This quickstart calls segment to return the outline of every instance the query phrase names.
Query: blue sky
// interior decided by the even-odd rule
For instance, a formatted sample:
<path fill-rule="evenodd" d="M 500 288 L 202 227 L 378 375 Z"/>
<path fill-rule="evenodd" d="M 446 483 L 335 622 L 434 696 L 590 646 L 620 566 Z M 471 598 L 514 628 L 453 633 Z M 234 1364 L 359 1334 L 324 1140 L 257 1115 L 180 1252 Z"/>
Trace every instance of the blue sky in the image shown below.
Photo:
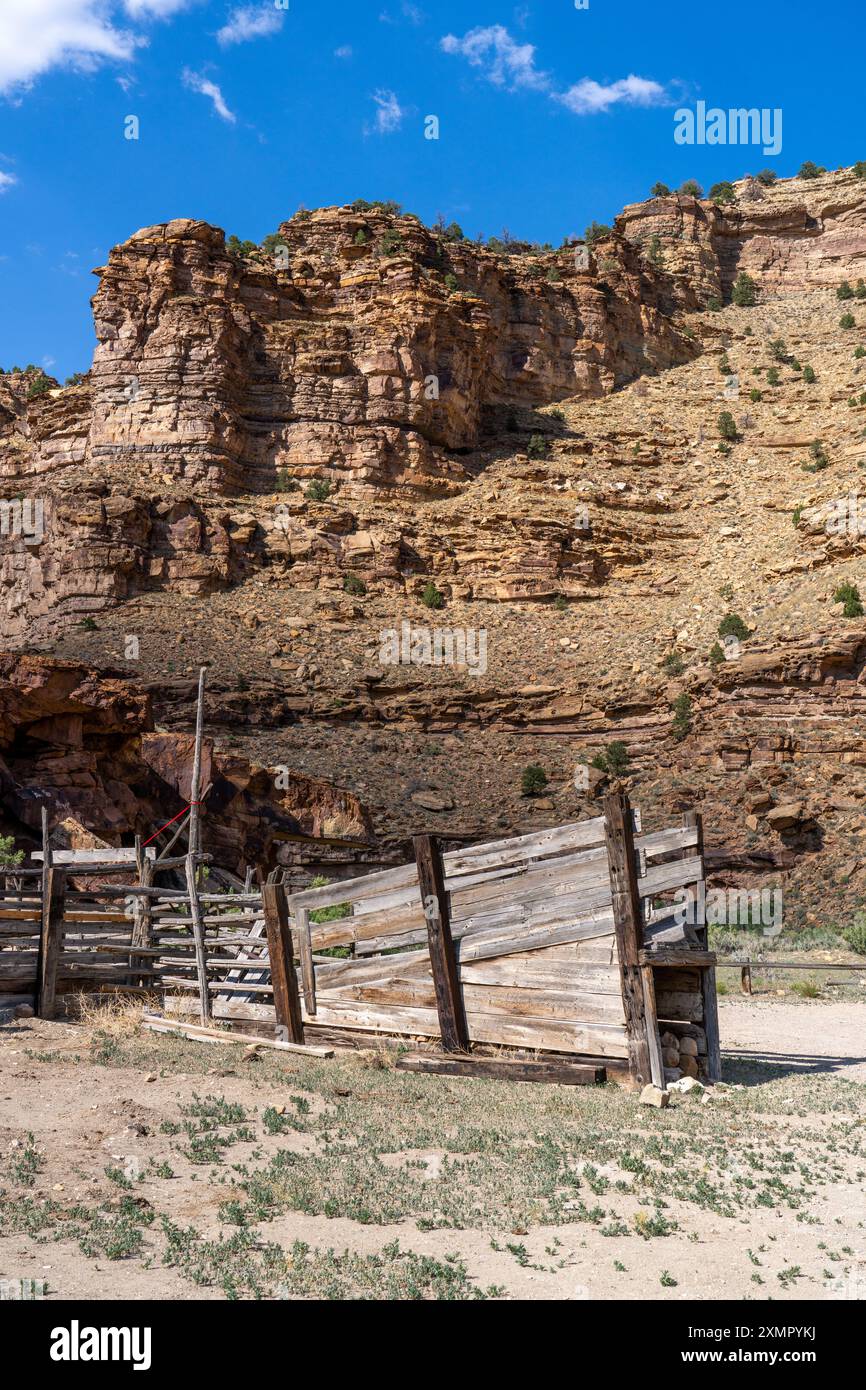
<path fill-rule="evenodd" d="M 846 76 L 845 56 L 860 27 L 863 0 L 789 1 L 766 16 L 752 0 L 728 0 L 722 8 L 600 0 L 578 10 L 572 0 L 436 0 L 220 0 L 0 0 L 0 367 L 37 362 L 61 378 L 89 366 L 94 345 L 89 300 L 97 285 L 90 271 L 137 228 L 181 216 L 204 219 L 258 241 L 298 207 L 342 203 L 358 197 L 395 199 L 430 223 L 440 211 L 473 236 L 501 233 L 556 243 L 644 196 L 657 178 L 673 185 L 693 176 L 705 186 L 771 165 L 782 175 L 794 173 L 805 158 L 836 168 L 866 157 L 858 78 Z M 712 106 L 782 108 L 783 151 L 769 159 L 758 149 L 726 146 L 680 147 L 673 142 L 674 110 L 702 99 Z M 440 139 L 424 139 L 425 116 L 439 117 Z M 138 117 L 139 139 L 124 139 L 125 118 Z"/>

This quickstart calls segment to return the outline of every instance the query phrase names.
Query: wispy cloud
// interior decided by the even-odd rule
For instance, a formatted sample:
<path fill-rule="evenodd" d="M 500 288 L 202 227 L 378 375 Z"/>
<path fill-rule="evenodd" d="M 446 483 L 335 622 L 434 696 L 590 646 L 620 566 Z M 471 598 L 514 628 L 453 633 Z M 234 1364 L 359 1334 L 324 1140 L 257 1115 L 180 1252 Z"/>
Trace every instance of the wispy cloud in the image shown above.
<path fill-rule="evenodd" d="M 380 89 L 373 93 L 372 98 L 377 107 L 373 129 L 379 134 L 387 134 L 396 131 L 400 126 L 407 113 L 406 109 L 401 106 L 395 93 L 388 89 Z"/>
<path fill-rule="evenodd" d="M 143 40 L 130 31 L 116 27 L 111 21 L 109 7 L 103 0 L 2 0 L 0 7 L 0 92 L 7 94 L 17 88 L 26 86 L 51 69 L 60 67 L 91 71 L 103 60 L 128 61 Z"/>
<path fill-rule="evenodd" d="M 410 0 L 403 0 L 400 9 L 400 14 L 396 17 L 389 11 L 381 11 L 378 17 L 380 22 L 391 24 L 399 23 L 401 17 L 414 25 L 419 26 L 423 23 L 426 17 L 423 11 Z"/>
<path fill-rule="evenodd" d="M 668 99 L 664 86 L 654 81 L 631 74 L 610 84 L 601 84 L 589 78 L 584 78 L 565 92 L 556 95 L 556 99 L 577 115 L 592 114 L 608 110 L 613 105 L 620 104 L 646 107 L 661 104 Z"/>
<path fill-rule="evenodd" d="M 471 29 L 461 39 L 450 33 L 442 39 L 440 45 L 445 52 L 462 56 L 474 67 L 481 69 L 488 80 L 498 86 L 547 90 L 550 86 L 550 77 L 535 67 L 535 48 L 531 43 L 519 44 L 502 24 Z"/>
<path fill-rule="evenodd" d="M 232 11 L 226 24 L 218 31 L 216 36 L 219 44 L 224 47 L 263 37 L 269 37 L 279 32 L 283 25 L 284 11 L 278 10 L 272 5 L 245 5 Z"/>
<path fill-rule="evenodd" d="M 0 194 L 8 192 L 10 188 L 18 182 L 17 177 L 0 170 Z"/>
<path fill-rule="evenodd" d="M 664 87 L 656 81 L 633 75 L 605 84 L 586 76 L 565 91 L 558 91 L 550 74 L 538 68 L 533 44 L 517 42 L 503 25 L 472 28 L 461 39 L 450 33 L 440 40 L 440 46 L 444 52 L 463 57 L 473 67 L 480 69 L 484 77 L 495 85 L 509 90 L 530 89 L 542 92 L 577 115 L 589 115 L 607 111 L 616 104 L 647 107 L 660 104 L 670 99 Z"/>
<path fill-rule="evenodd" d="M 334 56 L 339 59 L 344 60 L 350 59 L 353 55 L 353 48 L 349 45 L 343 45 L 334 50 Z"/>
<path fill-rule="evenodd" d="M 220 87 L 216 83 L 186 67 L 181 74 L 185 86 L 194 91 L 209 98 L 212 102 L 215 112 L 224 120 L 231 123 L 236 123 L 236 116 L 228 107 L 223 97 Z"/>

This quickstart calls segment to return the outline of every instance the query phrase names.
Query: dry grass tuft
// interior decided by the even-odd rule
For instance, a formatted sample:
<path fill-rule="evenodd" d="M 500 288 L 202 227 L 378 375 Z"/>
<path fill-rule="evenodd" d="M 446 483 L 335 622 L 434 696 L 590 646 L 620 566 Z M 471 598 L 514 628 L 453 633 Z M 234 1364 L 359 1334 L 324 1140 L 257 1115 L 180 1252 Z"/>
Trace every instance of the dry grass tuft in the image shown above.
<path fill-rule="evenodd" d="M 89 1030 L 107 1035 L 113 1038 L 130 1037 L 138 1033 L 144 1014 L 159 1010 L 160 1002 L 157 996 L 125 996 L 121 994 L 104 995 L 80 993 L 71 1000 L 69 1007 L 70 1017 L 74 1018 Z"/>

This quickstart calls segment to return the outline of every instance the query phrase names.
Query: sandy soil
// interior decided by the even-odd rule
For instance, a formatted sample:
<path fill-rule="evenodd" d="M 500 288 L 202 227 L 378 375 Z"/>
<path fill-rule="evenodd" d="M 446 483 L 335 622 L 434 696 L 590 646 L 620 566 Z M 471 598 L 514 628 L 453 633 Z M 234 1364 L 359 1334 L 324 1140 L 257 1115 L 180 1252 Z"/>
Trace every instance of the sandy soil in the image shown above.
<path fill-rule="evenodd" d="M 299 1239 L 316 1249 L 373 1254 L 397 1239 L 404 1248 L 440 1259 L 456 1252 L 479 1288 L 497 1285 L 511 1299 L 862 1298 L 866 1292 L 866 1203 L 855 1170 L 863 1164 L 856 1148 L 838 1144 L 839 1125 L 863 1126 L 863 1092 L 844 1083 L 866 1081 L 866 1007 L 864 1003 L 725 998 L 720 1001 L 726 1072 L 736 1088 L 718 1092 L 709 1104 L 679 1097 L 670 1111 L 650 1111 L 617 1090 L 598 1093 L 593 1122 L 620 1107 L 625 1141 L 641 1128 L 661 1135 L 718 1122 L 713 1138 L 729 1145 L 721 1166 L 745 1172 L 755 1135 L 763 1135 L 828 1164 L 804 1218 L 784 1204 L 728 1214 L 678 1201 L 678 1177 L 673 1174 L 668 1208 L 680 1229 L 663 1239 L 636 1240 L 634 1232 L 610 1235 L 585 1222 L 506 1229 L 420 1229 L 412 1218 L 385 1224 L 291 1210 L 261 1224 L 261 1237 L 288 1249 Z M 227 1196 L 226 1177 L 178 1160 L 178 1145 L 161 1126 L 180 1117 L 194 1095 L 216 1094 L 256 1110 L 293 1102 L 292 1082 L 309 1064 L 307 1058 L 243 1062 L 237 1050 L 186 1044 L 189 1072 L 162 1066 L 93 1062 L 84 1026 L 30 1020 L 0 1027 L 0 1195 L 9 1194 L 8 1165 L 31 1134 L 45 1161 L 33 1185 L 17 1195 L 53 1199 L 61 1205 L 96 1202 L 113 1192 L 104 1168 L 135 1163 L 146 1175 L 135 1184 L 136 1197 L 181 1226 L 193 1225 L 212 1240 L 226 1227 L 217 1210 Z M 0 1221 L 0 1278 L 47 1280 L 49 1298 L 213 1299 L 225 1296 L 216 1284 L 200 1285 L 163 1263 L 157 1220 L 150 1229 L 141 1255 L 115 1260 L 83 1254 L 77 1239 L 10 1230 Z M 316 1154 L 321 1141 L 313 1133 L 263 1134 L 231 1151 L 228 1161 L 266 1161 L 281 1149 Z M 413 1077 L 414 1094 L 449 1102 L 468 1095 L 470 1105 L 483 1101 L 483 1083 Z M 439 1178 L 444 1150 L 424 1147 L 380 1155 L 388 1173 L 419 1159 L 431 1184 Z M 553 1092 L 561 1105 L 563 1088 L 511 1087 L 516 1103 L 527 1107 L 527 1135 L 532 1134 L 532 1108 Z M 617 1216 L 630 1223 L 647 1205 L 625 1191 L 617 1200 Z M 352 1057 L 321 1065 L 348 1069 L 349 1084 L 374 1084 Z M 152 1175 L 161 1162 L 175 1170 L 169 1181 Z M 147 1046 L 178 1045 L 149 1034 Z M 329 1102 L 312 1094 L 312 1110 Z M 827 1132 L 827 1154 L 815 1148 Z"/>

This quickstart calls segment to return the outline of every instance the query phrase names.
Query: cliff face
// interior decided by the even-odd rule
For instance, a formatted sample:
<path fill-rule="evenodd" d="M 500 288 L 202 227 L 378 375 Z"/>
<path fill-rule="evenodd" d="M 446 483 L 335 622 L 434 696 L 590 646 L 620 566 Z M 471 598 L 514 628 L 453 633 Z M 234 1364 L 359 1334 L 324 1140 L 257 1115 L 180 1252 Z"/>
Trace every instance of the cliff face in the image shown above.
<path fill-rule="evenodd" d="M 9 649 L 51 647 L 78 667 L 121 667 L 151 688 L 161 728 L 189 730 L 193 671 L 210 661 L 208 718 L 246 759 L 340 780 L 373 804 L 377 830 L 387 841 L 442 814 L 451 828 L 480 833 L 594 813 L 605 779 L 594 767 L 582 791 L 574 770 L 617 738 L 628 746 L 631 794 L 662 822 L 677 805 L 701 805 L 711 846 L 722 839 L 730 862 L 796 873 L 807 906 L 833 878 L 840 897 L 863 890 L 857 856 L 866 827 L 863 622 L 833 600 L 840 585 L 857 582 L 865 528 L 825 525 L 862 488 L 866 402 L 866 287 L 866 183 L 843 170 L 811 181 L 738 182 L 733 205 L 676 196 L 630 206 L 589 253 L 498 251 L 454 240 L 382 210 L 325 209 L 284 222 L 271 248 L 230 255 L 219 230 L 187 220 L 141 231 L 111 253 L 94 302 L 99 347 L 86 382 L 32 397 L 27 376 L 0 374 L 0 497 L 41 503 L 43 538 L 5 534 L 0 542 L 0 630 Z M 486 670 L 381 664 L 381 634 L 403 624 L 486 632 Z M 749 631 L 736 662 L 710 663 L 722 618 L 736 612 Z M 535 802 L 520 797 L 520 772 L 532 761 L 549 772 L 549 794 Z M 163 758 L 162 734 L 149 727 L 132 739 L 137 766 Z M 757 283 L 754 309 L 727 302 L 739 269 Z M 16 787 L 39 772 L 33 745 L 17 741 Z M 111 751 L 101 744 L 82 774 L 95 777 Z M 673 732 L 673 704 L 687 694 L 690 716 Z M 136 772 L 135 795 L 163 807 Z M 735 436 L 720 438 L 721 414 L 733 421 Z M 298 783 L 291 814 L 309 803 Z M 133 808 L 109 795 L 131 826 Z"/>

